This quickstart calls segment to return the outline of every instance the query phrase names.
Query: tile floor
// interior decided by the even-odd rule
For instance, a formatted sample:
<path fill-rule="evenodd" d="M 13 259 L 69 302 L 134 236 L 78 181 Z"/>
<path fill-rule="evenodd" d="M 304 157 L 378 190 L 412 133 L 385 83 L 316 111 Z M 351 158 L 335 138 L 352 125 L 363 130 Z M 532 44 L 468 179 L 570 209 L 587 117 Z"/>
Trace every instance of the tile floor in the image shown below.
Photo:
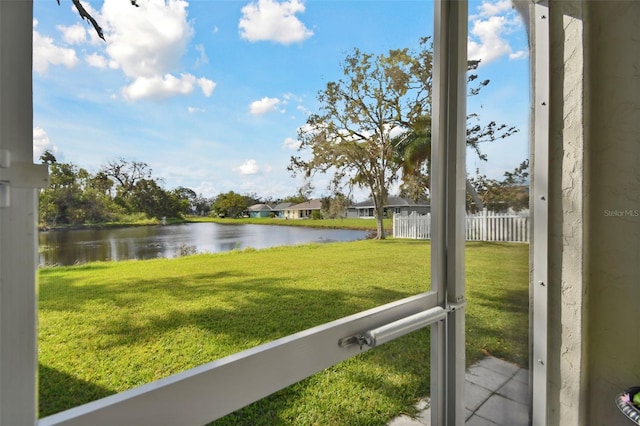
<path fill-rule="evenodd" d="M 465 394 L 466 426 L 529 426 L 528 391 L 528 370 L 494 357 L 488 357 L 467 369 L 466 376 Z M 430 425 L 430 413 L 428 399 L 418 403 L 419 414 L 414 418 L 404 415 L 398 417 L 389 422 L 387 426 L 419 426 Z"/>

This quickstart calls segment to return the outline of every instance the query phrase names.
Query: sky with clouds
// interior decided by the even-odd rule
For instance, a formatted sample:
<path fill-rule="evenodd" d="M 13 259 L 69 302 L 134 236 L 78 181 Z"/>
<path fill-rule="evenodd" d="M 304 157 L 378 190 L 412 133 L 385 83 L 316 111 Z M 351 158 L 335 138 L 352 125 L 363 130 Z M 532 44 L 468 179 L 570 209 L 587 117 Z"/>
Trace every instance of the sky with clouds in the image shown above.
<path fill-rule="evenodd" d="M 103 27 L 106 41 L 99 39 L 90 25 L 80 19 L 69 1 L 34 0 L 34 106 L 34 161 L 47 148 L 61 161 L 70 162 L 94 172 L 109 161 L 120 157 L 147 163 L 168 190 L 182 185 L 208 197 L 229 191 L 276 198 L 295 194 L 302 181 L 292 178 L 287 169 L 291 155 L 297 154 L 297 129 L 305 124 L 307 115 L 318 110 L 316 95 L 329 82 L 340 78 L 340 62 L 355 46 L 364 52 L 381 53 L 400 47 L 418 48 L 419 38 L 433 34 L 433 2 L 429 0 L 257 0 L 253 1 L 203 0 L 138 0 L 139 8 L 121 0 L 82 2 Z M 525 29 L 510 0 L 470 0 L 469 59 L 482 59 L 479 76 L 492 82 L 480 95 L 469 99 L 468 111 L 478 113 L 481 118 L 517 126 L 521 132 L 506 140 L 482 146 L 490 161 L 484 162 L 469 154 L 467 168 L 497 178 L 526 159 L 529 100 L 528 54 Z M 315 196 L 325 195 L 326 177 L 314 180 Z M 355 191 L 356 198 L 365 198 L 367 191 Z"/>

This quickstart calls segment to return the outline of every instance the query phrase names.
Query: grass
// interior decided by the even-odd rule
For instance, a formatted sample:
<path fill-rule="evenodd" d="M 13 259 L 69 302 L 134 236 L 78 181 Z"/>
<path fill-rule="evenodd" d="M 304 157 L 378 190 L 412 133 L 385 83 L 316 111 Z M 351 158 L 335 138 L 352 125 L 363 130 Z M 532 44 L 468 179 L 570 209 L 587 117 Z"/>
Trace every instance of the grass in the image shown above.
<path fill-rule="evenodd" d="M 157 260 L 95 263 L 79 266 L 40 269 L 39 276 L 40 317 L 39 332 L 40 392 L 40 416 L 44 416 L 166 376 L 230 354 L 332 320 L 429 289 L 429 242 L 391 239 L 239 251 Z M 343 362 L 215 422 L 221 425 L 327 424 L 382 425 L 398 413 L 413 411 L 412 405 L 429 392 L 429 333 L 424 329 Z M 528 338 L 528 246 L 516 244 L 468 243 L 467 256 L 467 359 L 470 364 L 488 353 L 526 366 Z"/>

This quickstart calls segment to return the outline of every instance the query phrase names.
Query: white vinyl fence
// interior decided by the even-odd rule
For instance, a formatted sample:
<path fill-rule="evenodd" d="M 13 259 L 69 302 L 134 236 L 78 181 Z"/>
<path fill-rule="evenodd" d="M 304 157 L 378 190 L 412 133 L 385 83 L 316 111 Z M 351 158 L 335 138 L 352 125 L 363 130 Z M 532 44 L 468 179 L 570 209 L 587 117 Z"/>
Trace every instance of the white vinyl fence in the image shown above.
<path fill-rule="evenodd" d="M 484 211 L 466 216 L 465 235 L 467 241 L 491 241 L 514 242 L 529 242 L 529 214 L 515 214 L 490 212 Z M 410 215 L 395 214 L 393 218 L 393 238 L 431 239 L 431 215 L 418 215 L 414 213 Z"/>

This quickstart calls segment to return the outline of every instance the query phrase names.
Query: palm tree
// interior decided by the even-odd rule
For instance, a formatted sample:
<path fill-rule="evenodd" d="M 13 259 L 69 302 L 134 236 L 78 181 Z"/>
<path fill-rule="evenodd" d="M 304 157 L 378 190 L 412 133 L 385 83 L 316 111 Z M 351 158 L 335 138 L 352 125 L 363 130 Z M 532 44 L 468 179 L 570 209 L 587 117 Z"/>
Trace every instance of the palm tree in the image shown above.
<path fill-rule="evenodd" d="M 421 116 L 412 123 L 410 130 L 398 136 L 395 141 L 396 153 L 396 159 L 401 165 L 402 176 L 401 195 L 409 197 L 414 200 L 424 199 L 429 191 L 430 179 L 431 149 L 431 116 Z M 482 160 L 487 158 L 479 152 L 477 144 L 486 141 L 495 140 L 494 132 L 490 133 L 485 130 L 473 128 L 467 131 L 468 136 L 467 145 L 476 150 Z M 466 190 L 480 211 L 484 206 L 474 187 L 467 178 L 466 183 Z M 517 131 L 513 126 L 499 136 L 505 137 Z M 488 127 L 492 130 L 495 122 Z M 477 135 L 482 134 L 485 139 Z"/>
<path fill-rule="evenodd" d="M 425 197 L 429 189 L 431 154 L 431 117 L 427 115 L 423 115 L 418 118 L 410 125 L 410 129 L 402 134 L 396 137 L 394 141 L 396 160 L 401 166 L 402 180 L 401 191 L 401 195 L 410 197 L 412 199 L 417 200 Z"/>
<path fill-rule="evenodd" d="M 415 200 L 425 197 L 428 192 L 430 183 L 431 143 L 431 127 L 432 123 L 430 114 L 425 114 L 418 117 L 408 124 L 407 131 L 397 137 L 394 141 L 396 160 L 401 166 L 402 176 L 401 195 L 410 197 Z M 519 131 L 516 127 L 503 124 L 498 124 L 494 121 L 481 125 L 478 114 L 472 112 L 467 118 L 466 145 L 476 153 L 481 160 L 487 160 L 486 155 L 481 152 L 479 144 L 506 138 Z M 479 81 L 477 73 L 470 73 L 468 77 L 469 91 L 468 96 L 474 96 L 479 94 L 482 88 L 486 87 L 491 82 L 487 80 Z M 471 184 L 467 179 L 466 188 L 479 209 L 483 209 L 480 198 Z M 480 60 L 469 60 L 468 65 L 468 71 L 476 71 L 480 63 Z"/>

